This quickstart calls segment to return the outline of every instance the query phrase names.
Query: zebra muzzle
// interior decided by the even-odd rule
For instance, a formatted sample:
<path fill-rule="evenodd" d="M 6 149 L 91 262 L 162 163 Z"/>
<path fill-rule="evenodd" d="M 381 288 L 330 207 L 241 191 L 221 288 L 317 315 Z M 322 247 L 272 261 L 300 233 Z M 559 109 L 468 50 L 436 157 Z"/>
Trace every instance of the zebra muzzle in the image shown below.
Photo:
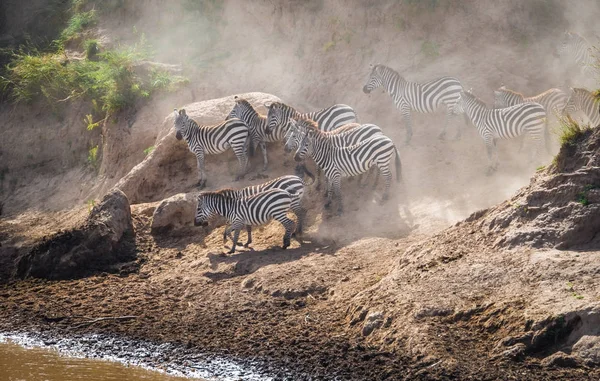
<path fill-rule="evenodd" d="M 208 226 L 208 222 L 206 221 L 201 221 L 197 219 L 194 220 L 194 225 L 196 226 L 200 226 L 204 227 Z"/>
<path fill-rule="evenodd" d="M 176 139 L 178 140 L 182 140 L 182 135 L 178 130 L 176 133 Z"/>
<path fill-rule="evenodd" d="M 365 94 L 369 94 L 371 92 L 366 85 L 363 87 L 363 91 Z"/>

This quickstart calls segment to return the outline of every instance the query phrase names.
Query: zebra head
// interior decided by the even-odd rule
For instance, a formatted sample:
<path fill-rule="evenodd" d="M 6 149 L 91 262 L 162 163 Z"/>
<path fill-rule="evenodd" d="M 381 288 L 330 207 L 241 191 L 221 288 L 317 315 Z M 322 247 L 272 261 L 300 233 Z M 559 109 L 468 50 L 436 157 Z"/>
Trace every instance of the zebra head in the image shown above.
<path fill-rule="evenodd" d="M 502 108 L 507 107 L 509 106 L 508 101 L 508 97 L 510 90 L 506 89 L 507 88 L 503 85 L 498 88 L 498 89 L 494 91 L 494 108 Z"/>
<path fill-rule="evenodd" d="M 291 152 L 294 149 L 298 147 L 300 142 L 302 138 L 302 134 L 300 130 L 297 125 L 296 121 L 290 118 L 290 127 L 287 132 L 285 136 L 286 142 L 283 150 L 287 153 Z"/>
<path fill-rule="evenodd" d="M 211 209 L 206 201 L 206 194 L 200 193 L 197 198 L 197 207 L 194 222 L 194 226 L 202 226 L 204 227 L 208 225 L 208 221 L 210 217 L 212 217 L 215 213 Z"/>
<path fill-rule="evenodd" d="M 272 102 L 268 108 L 267 121 L 266 134 L 270 134 L 278 127 L 283 124 L 283 104 L 279 102 Z"/>
<path fill-rule="evenodd" d="M 238 98 L 239 100 L 238 96 L 235 96 L 234 98 L 235 104 L 230 113 L 226 116 L 225 120 L 228 120 L 234 118 L 240 118 L 239 105 Z"/>
<path fill-rule="evenodd" d="M 174 125 L 176 129 L 176 138 L 180 141 L 183 137 L 184 132 L 188 123 L 189 118 L 186 113 L 185 109 L 181 109 L 181 110 L 174 109 L 175 118 L 174 123 Z"/>
<path fill-rule="evenodd" d="M 303 161 L 312 148 L 313 139 L 319 132 L 318 128 L 315 122 L 311 120 L 307 119 L 301 119 L 298 124 L 298 128 L 299 133 L 298 140 L 298 147 L 294 156 L 294 160 L 298 162 Z"/>
<path fill-rule="evenodd" d="M 580 40 L 584 40 L 581 36 L 576 33 L 568 31 L 565 31 L 559 44 L 556 52 L 556 56 L 562 57 L 573 54 L 576 50 L 576 46 Z"/>
<path fill-rule="evenodd" d="M 366 84 L 364 85 L 363 90 L 364 94 L 368 94 L 371 92 L 375 89 L 382 86 L 383 84 L 382 79 L 382 74 L 379 69 L 381 65 L 377 64 L 375 65 L 374 65 L 372 69 L 369 77 Z"/>
<path fill-rule="evenodd" d="M 584 98 L 587 91 L 585 89 L 577 88 L 571 88 L 570 91 L 569 97 L 563 109 L 562 115 L 569 115 L 578 111 L 582 109 L 582 101 Z"/>

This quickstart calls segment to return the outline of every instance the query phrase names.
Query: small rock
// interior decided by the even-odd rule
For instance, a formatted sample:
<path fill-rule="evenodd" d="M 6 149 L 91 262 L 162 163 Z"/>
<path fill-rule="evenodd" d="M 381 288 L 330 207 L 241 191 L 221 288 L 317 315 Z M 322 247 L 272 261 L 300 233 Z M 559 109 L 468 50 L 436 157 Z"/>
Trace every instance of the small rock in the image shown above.
<path fill-rule="evenodd" d="M 559 351 L 545 358 L 541 361 L 541 365 L 547 367 L 554 367 L 552 366 L 568 368 L 575 367 L 579 366 L 577 359 L 573 356 L 567 354 L 561 351 Z"/>
<path fill-rule="evenodd" d="M 375 312 L 370 314 L 369 314 L 366 319 L 364 326 L 363 324 L 362 334 L 363 336 L 367 336 L 371 334 L 373 330 L 374 330 L 380 327 L 383 323 L 383 313 L 381 312 Z"/>
<path fill-rule="evenodd" d="M 255 279 L 253 278 L 248 278 L 241 282 L 242 289 L 243 288 L 249 289 L 252 288 L 255 284 Z"/>
<path fill-rule="evenodd" d="M 350 280 L 351 279 L 347 276 L 346 276 L 342 278 L 341 281 L 342 282 L 346 282 Z"/>
<path fill-rule="evenodd" d="M 508 359 L 513 360 L 517 360 L 522 359 L 525 353 L 526 348 L 528 348 L 522 343 L 518 343 L 501 352 L 497 357 L 505 358 Z"/>

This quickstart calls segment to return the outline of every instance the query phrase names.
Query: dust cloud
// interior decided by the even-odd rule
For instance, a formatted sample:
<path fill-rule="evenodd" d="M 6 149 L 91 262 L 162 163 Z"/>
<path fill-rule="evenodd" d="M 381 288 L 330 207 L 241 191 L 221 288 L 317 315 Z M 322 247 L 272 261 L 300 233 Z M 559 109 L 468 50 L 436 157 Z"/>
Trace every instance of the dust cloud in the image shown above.
<path fill-rule="evenodd" d="M 182 65 L 184 75 L 190 77 L 189 102 L 211 99 L 251 91 L 271 93 L 303 111 L 315 110 L 336 103 L 346 103 L 355 109 L 361 122 L 378 124 L 399 146 L 403 165 L 404 188 L 392 202 L 399 204 L 399 218 L 388 219 L 386 226 L 401 224 L 427 232 L 460 220 L 475 211 L 502 201 L 528 182 L 538 166 L 549 164 L 556 151 L 543 153 L 538 162 L 529 163 L 527 146 L 519 152 L 519 140 L 498 142 L 500 170 L 492 176 L 485 176 L 487 161 L 484 143 L 473 126 L 457 118 L 450 123 L 447 140 L 437 139 L 445 118 L 443 110 L 436 114 L 413 114 L 413 140 L 410 146 L 404 145 L 404 124 L 390 97 L 379 89 L 367 96 L 361 91 L 373 63 L 387 64 L 410 81 L 424 81 L 447 75 L 456 77 L 489 105 L 493 104 L 493 90 L 502 85 L 531 96 L 553 87 L 575 86 L 573 69 L 554 55 L 564 30 L 574 30 L 594 42 L 600 33 L 597 17 L 600 7 L 598 1 L 518 0 L 494 1 L 459 0 L 401 1 L 320 0 L 302 1 L 172 1 L 145 0 L 128 2 L 112 17 L 103 19 L 99 27 L 107 43 L 135 43 L 143 35 L 153 48 L 155 61 Z M 351 182 L 343 191 L 350 208 L 367 205 L 351 219 L 377 223 L 381 208 L 363 197 L 364 191 Z M 276 145 L 270 149 L 270 155 L 282 155 L 282 148 Z M 462 129 L 462 140 L 452 140 L 458 127 Z"/>

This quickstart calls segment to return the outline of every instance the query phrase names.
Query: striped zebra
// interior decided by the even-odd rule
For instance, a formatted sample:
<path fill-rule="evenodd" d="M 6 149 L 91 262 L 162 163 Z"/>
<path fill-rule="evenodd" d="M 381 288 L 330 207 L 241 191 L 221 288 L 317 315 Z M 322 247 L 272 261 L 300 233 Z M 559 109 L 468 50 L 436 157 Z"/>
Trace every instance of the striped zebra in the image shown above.
<path fill-rule="evenodd" d="M 290 245 L 292 233 L 296 230 L 296 223 L 287 217 L 287 211 L 291 208 L 292 196 L 287 191 L 273 188 L 251 196 L 239 198 L 230 197 L 229 194 L 234 191 L 228 189 L 210 192 L 203 192 L 198 195 L 198 202 L 194 222 L 195 226 L 207 226 L 210 218 L 214 216 L 221 216 L 225 217 L 229 225 L 224 234 L 229 235 L 233 230 L 232 245 L 229 255 L 234 253 L 239 238 L 240 230 L 246 226 L 252 226 L 263 225 L 274 219 L 280 222 L 285 227 L 285 233 L 283 239 L 283 250 Z M 251 232 L 248 228 L 248 241 L 246 245 L 252 242 Z"/>
<path fill-rule="evenodd" d="M 176 130 L 176 138 L 179 140 L 184 139 L 187 143 L 190 150 L 196 155 L 199 175 L 199 180 L 198 185 L 200 189 L 204 188 L 206 184 L 206 177 L 204 161 L 206 155 L 210 155 L 224 153 L 229 147 L 234 151 L 239 163 L 239 172 L 234 181 L 241 179 L 245 174 L 248 160 L 247 153 L 247 147 L 250 141 L 249 130 L 243 121 L 234 118 L 227 120 L 216 125 L 208 126 L 201 126 L 187 115 L 185 109 L 179 110 L 175 109 L 175 118 L 174 123 Z"/>
<path fill-rule="evenodd" d="M 268 166 L 266 143 L 283 140 L 277 134 L 267 134 L 267 117 L 258 113 L 252 105 L 246 100 L 235 96 L 235 105 L 230 113 L 228 115 L 226 119 L 237 118 L 243 121 L 248 127 L 250 131 L 252 148 L 260 145 L 263 155 L 263 171 L 266 171 Z"/>
<path fill-rule="evenodd" d="M 582 111 L 588 118 L 592 127 L 600 126 L 600 110 L 599 108 L 600 100 L 593 95 L 590 91 L 582 88 L 572 88 L 567 102 L 565 108 L 565 113 L 570 114 L 577 111 Z"/>
<path fill-rule="evenodd" d="M 350 106 L 342 104 L 337 104 L 321 110 L 307 113 L 301 113 L 292 107 L 281 102 L 273 102 L 268 106 L 267 125 L 267 133 L 276 135 L 282 141 L 289 128 L 289 122 L 291 119 L 298 120 L 301 118 L 307 118 L 313 120 L 317 124 L 319 129 L 323 131 L 331 131 L 350 123 L 358 121 L 355 111 Z"/>
<path fill-rule="evenodd" d="M 559 118 L 567 102 L 568 96 L 565 92 L 557 88 L 552 88 L 535 96 L 527 97 L 520 93 L 506 88 L 505 86 L 502 86 L 495 91 L 494 92 L 495 99 L 494 108 L 504 108 L 527 102 L 541 104 L 545 109 L 548 116 L 551 114 L 558 118 Z"/>
<path fill-rule="evenodd" d="M 334 194 L 339 199 L 338 214 L 343 212 L 341 188 L 341 178 L 358 175 L 366 172 L 375 165 L 385 180 L 385 186 L 383 201 L 388 200 L 392 177 L 390 167 L 393 155 L 395 156 L 397 182 L 401 182 L 401 165 L 399 153 L 392 140 L 383 135 L 378 135 L 350 147 L 336 147 L 328 136 L 318 129 L 316 123 L 308 119 L 300 119 L 297 125 L 303 136 L 294 157 L 297 162 L 303 160 L 307 155 L 311 156 L 318 166 L 322 169 L 329 184 L 325 207 L 329 209 Z"/>
<path fill-rule="evenodd" d="M 360 142 L 371 138 L 378 135 L 383 135 L 381 128 L 373 124 L 362 124 L 352 123 L 332 131 L 324 132 L 323 135 L 329 138 L 334 146 L 339 147 L 343 147 L 352 146 Z M 283 150 L 288 153 L 297 148 L 301 142 L 302 136 L 297 126 L 297 122 L 294 120 L 290 120 L 290 129 L 286 135 L 287 139 Z M 319 166 L 317 166 L 317 184 L 316 189 L 319 190 L 321 185 L 321 170 Z M 327 189 L 329 189 L 329 184 L 327 184 Z M 364 182 L 367 183 L 368 179 Z"/>
<path fill-rule="evenodd" d="M 250 186 L 240 189 L 223 190 L 222 193 L 233 198 L 242 198 L 251 196 L 265 191 L 271 189 L 279 189 L 287 191 L 292 197 L 291 209 L 297 217 L 297 226 L 296 231 L 298 234 L 302 234 L 303 228 L 303 221 L 306 215 L 306 209 L 303 208 L 302 201 L 305 189 L 305 183 L 300 177 L 292 175 L 285 175 L 261 184 Z M 226 229 L 223 237 L 225 243 L 227 236 L 227 229 Z M 246 248 L 251 243 L 251 239 L 249 235 L 249 241 L 245 244 Z M 252 231 L 249 225 L 247 228 L 248 232 Z"/>
<path fill-rule="evenodd" d="M 594 57 L 594 48 L 584 37 L 574 32 L 565 31 L 561 42 L 558 47 L 557 52 L 560 57 L 565 57 L 572 62 L 579 66 L 582 74 L 586 76 L 591 76 L 595 74 L 597 70 L 598 61 L 596 57 Z"/>
<path fill-rule="evenodd" d="M 406 139 L 406 144 L 410 143 L 412 136 L 412 111 L 423 113 L 432 113 L 443 107 L 446 107 L 446 119 L 442 131 L 438 137 L 443 140 L 446 135 L 446 131 L 449 120 L 454 114 L 452 110 L 463 88 L 458 79 L 451 77 L 443 77 L 424 83 L 409 82 L 394 70 L 384 65 L 378 64 L 373 67 L 366 84 L 363 88 L 363 92 L 368 94 L 378 87 L 383 87 L 391 96 L 396 106 L 402 114 L 407 132 Z M 456 140 L 460 138 L 461 134 L 460 125 L 457 124 Z"/>
<path fill-rule="evenodd" d="M 540 138 L 545 128 L 546 118 L 546 113 L 544 107 L 537 103 L 524 103 L 506 108 L 498 109 L 489 109 L 485 103 L 469 92 L 463 92 L 459 94 L 459 99 L 454 108 L 454 112 L 459 113 L 465 113 L 475 126 L 486 144 L 487 154 L 490 164 L 488 171 L 488 175 L 497 169 L 498 163 L 497 150 L 495 149 L 496 139 L 504 139 L 513 138 L 527 133 L 535 145 L 532 151 L 532 158 L 537 154 Z"/>

